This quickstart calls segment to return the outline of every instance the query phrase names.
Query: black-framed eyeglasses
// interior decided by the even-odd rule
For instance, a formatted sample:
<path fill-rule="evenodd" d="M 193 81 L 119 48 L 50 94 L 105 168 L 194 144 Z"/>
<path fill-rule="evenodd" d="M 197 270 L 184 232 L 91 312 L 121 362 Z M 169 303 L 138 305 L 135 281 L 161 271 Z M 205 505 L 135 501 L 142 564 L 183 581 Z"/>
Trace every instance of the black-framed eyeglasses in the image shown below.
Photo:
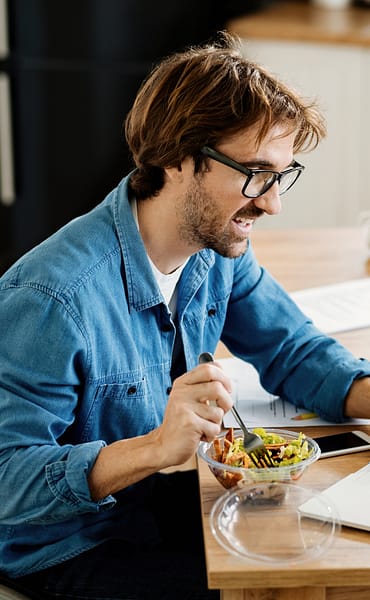
<path fill-rule="evenodd" d="M 268 191 L 277 180 L 279 186 L 279 194 L 281 195 L 288 191 L 294 184 L 303 171 L 305 167 L 294 160 L 293 165 L 281 172 L 261 169 L 251 169 L 240 164 L 232 159 L 208 146 L 201 147 L 202 154 L 211 158 L 216 161 L 225 165 L 245 175 L 246 179 L 242 187 L 241 193 L 248 198 L 256 198 L 262 195 Z"/>

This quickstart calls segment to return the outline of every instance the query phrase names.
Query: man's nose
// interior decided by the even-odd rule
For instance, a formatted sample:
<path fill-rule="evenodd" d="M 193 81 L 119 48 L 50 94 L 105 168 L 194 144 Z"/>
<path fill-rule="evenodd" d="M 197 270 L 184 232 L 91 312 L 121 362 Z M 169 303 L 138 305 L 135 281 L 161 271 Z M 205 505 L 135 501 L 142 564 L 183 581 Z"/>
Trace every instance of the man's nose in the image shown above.
<path fill-rule="evenodd" d="M 261 196 L 254 199 L 254 204 L 259 208 L 269 215 L 278 215 L 281 211 L 281 201 L 279 191 L 279 185 L 277 180 L 268 191 Z"/>

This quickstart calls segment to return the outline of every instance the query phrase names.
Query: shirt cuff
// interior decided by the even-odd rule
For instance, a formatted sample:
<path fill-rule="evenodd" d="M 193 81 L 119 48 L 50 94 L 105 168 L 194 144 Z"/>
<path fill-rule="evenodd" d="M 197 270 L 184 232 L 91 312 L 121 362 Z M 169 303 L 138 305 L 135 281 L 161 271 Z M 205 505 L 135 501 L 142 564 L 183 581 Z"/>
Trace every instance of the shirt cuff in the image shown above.
<path fill-rule="evenodd" d="M 346 422 L 349 418 L 344 415 L 344 402 L 351 386 L 355 380 L 364 377 L 370 377 L 370 362 L 365 359 L 355 359 L 351 362 L 339 363 L 338 368 L 333 368 L 325 380 L 320 391 L 320 395 L 321 401 L 314 405 L 313 410 L 329 421 L 340 422 Z"/>
<path fill-rule="evenodd" d="M 81 509 L 88 511 L 98 512 L 102 509 L 110 508 L 117 502 L 113 496 L 108 496 L 95 503 L 91 498 L 87 477 L 102 447 L 106 446 L 105 442 L 101 441 L 95 441 L 75 446 L 68 446 L 68 453 L 65 460 L 60 460 L 46 466 L 46 476 L 47 482 L 52 493 L 58 500 L 75 508 L 81 513 Z"/>

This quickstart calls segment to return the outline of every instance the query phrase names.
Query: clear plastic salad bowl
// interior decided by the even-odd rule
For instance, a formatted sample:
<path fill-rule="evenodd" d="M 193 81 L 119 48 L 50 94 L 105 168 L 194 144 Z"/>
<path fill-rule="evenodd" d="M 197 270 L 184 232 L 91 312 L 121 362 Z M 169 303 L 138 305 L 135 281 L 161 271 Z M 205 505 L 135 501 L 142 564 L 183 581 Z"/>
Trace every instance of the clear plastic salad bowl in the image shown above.
<path fill-rule="evenodd" d="M 198 456 L 205 461 L 219 482 L 227 489 L 242 486 L 246 483 L 261 482 L 271 482 L 282 481 L 291 482 L 300 478 L 306 468 L 320 457 L 320 449 L 315 440 L 302 434 L 287 430 L 267 428 L 263 430 L 266 435 L 266 441 L 272 435 L 277 435 L 285 439 L 288 444 L 293 443 L 293 457 L 282 460 L 279 466 L 271 468 L 257 468 L 253 466 L 235 466 L 216 460 L 217 450 L 224 450 L 228 429 L 218 436 L 214 442 L 201 442 L 198 449 Z M 243 437 L 242 431 L 234 428 L 233 433 L 235 442 Z M 294 446 L 298 446 L 297 452 L 294 456 Z M 268 442 L 264 442 L 269 447 Z"/>

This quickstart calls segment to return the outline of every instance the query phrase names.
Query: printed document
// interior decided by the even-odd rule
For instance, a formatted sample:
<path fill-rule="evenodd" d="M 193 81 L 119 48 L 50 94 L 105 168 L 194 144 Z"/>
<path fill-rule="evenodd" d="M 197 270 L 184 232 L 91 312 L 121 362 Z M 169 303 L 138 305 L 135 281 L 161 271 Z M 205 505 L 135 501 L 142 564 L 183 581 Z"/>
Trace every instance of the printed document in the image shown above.
<path fill-rule="evenodd" d="M 312 319 L 317 328 L 326 333 L 330 334 L 348 330 L 361 328 L 370 327 L 370 278 L 366 278 L 353 280 L 342 283 L 306 289 L 291 293 L 290 296 L 307 316 Z"/>
<path fill-rule="evenodd" d="M 231 358 L 217 359 L 232 380 L 233 386 L 233 399 L 239 413 L 249 428 L 258 427 L 298 427 L 326 425 L 339 425 L 323 420 L 318 416 L 270 394 L 261 386 L 258 373 L 252 365 L 232 356 Z M 224 427 L 238 427 L 237 423 L 230 411 L 224 415 Z M 370 420 L 361 419 L 346 420 L 346 424 L 370 424 Z"/>

